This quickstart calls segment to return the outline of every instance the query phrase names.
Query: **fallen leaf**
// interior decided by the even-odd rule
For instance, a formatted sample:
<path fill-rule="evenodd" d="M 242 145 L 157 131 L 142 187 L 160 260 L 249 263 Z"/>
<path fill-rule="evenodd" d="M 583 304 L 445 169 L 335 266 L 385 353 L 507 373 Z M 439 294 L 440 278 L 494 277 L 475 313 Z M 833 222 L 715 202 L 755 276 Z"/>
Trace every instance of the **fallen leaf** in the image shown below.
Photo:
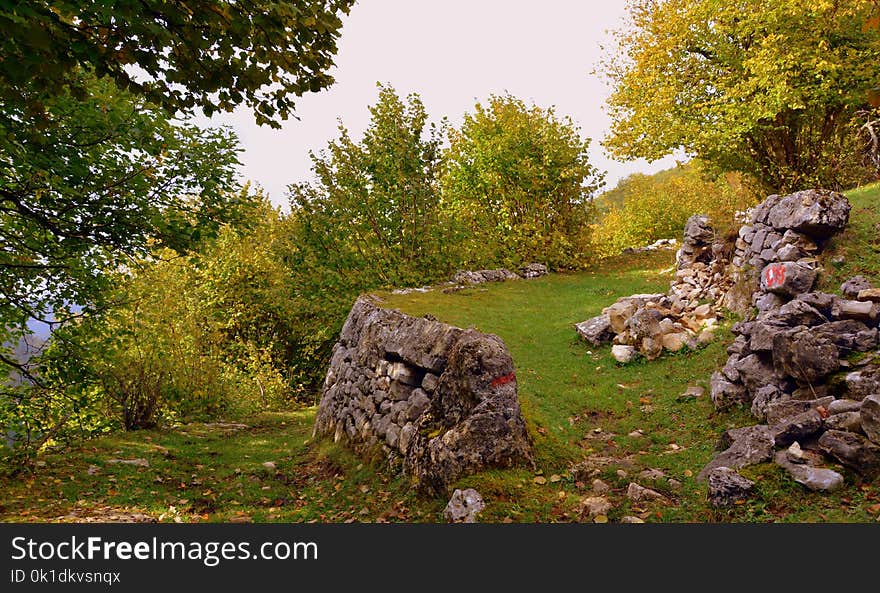
<path fill-rule="evenodd" d="M 601 515 L 597 515 L 593 518 L 593 522 L 596 523 L 603 524 L 608 523 L 608 517 L 605 515 L 599 514 Z"/>

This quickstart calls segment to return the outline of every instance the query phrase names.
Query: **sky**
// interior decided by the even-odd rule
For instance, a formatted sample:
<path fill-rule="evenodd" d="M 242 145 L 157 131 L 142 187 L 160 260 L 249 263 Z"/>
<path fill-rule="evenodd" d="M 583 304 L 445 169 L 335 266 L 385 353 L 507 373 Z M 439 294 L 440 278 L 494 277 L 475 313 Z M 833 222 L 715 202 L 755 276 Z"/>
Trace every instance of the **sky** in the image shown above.
<path fill-rule="evenodd" d="M 554 106 L 558 115 L 568 115 L 580 126 L 583 137 L 591 138 L 590 162 L 606 173 L 606 189 L 614 186 L 619 178 L 634 172 L 652 172 L 675 165 L 672 157 L 650 164 L 644 161 L 614 162 L 599 145 L 610 125 L 602 106 L 609 92 L 604 80 L 592 73 L 602 56 L 601 44 L 611 41 L 608 32 L 621 26 L 625 12 L 625 0 L 588 1 L 573 0 L 360 0 L 345 18 L 332 74 L 337 82 L 324 92 L 302 96 L 296 103 L 299 120 L 288 119 L 280 130 L 255 125 L 252 113 L 244 108 L 212 118 L 212 123 L 230 125 L 242 141 L 242 177 L 264 187 L 274 204 L 287 205 L 286 186 L 312 178 L 309 151 L 318 151 L 338 135 L 338 119 L 342 121 L 355 139 L 369 126 L 368 106 L 378 101 L 377 82 L 393 86 L 401 97 L 411 92 L 419 93 L 431 118 L 437 122 L 444 116 L 457 128 L 464 114 L 491 95 L 507 93 L 545 108 Z"/>

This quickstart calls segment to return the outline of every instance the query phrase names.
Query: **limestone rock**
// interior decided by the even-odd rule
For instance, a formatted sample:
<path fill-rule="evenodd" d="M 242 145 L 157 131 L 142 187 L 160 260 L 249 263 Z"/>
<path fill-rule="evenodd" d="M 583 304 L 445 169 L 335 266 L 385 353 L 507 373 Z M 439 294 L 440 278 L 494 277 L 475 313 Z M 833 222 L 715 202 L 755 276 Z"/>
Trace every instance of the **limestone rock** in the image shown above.
<path fill-rule="evenodd" d="M 841 291 L 844 296 L 851 299 L 858 298 L 860 291 L 873 288 L 871 282 L 865 277 L 861 275 L 857 275 L 850 278 L 841 284 Z"/>
<path fill-rule="evenodd" d="M 876 393 L 880 393 L 880 369 L 872 365 L 863 369 L 851 372 L 846 374 L 844 380 L 848 399 L 861 401 L 867 396 Z"/>
<path fill-rule="evenodd" d="M 842 475 L 830 469 L 820 468 L 813 467 L 807 464 L 793 462 L 789 459 L 786 451 L 778 451 L 775 456 L 775 463 L 784 469 L 797 482 L 803 485 L 810 490 L 815 491 L 831 492 L 837 489 L 843 485 L 844 479 Z"/>
<path fill-rule="evenodd" d="M 824 239 L 843 229 L 848 222 L 851 206 L 846 197 L 839 193 L 825 190 L 810 189 L 794 193 L 782 198 L 770 208 L 767 214 L 767 223 L 781 231 L 789 230 L 804 234 L 814 239 Z"/>
<path fill-rule="evenodd" d="M 548 274 L 548 269 L 545 264 L 537 263 L 532 263 L 522 266 L 519 270 L 519 274 L 522 278 L 529 279 L 537 278 Z"/>
<path fill-rule="evenodd" d="M 697 475 L 697 481 L 704 481 L 712 470 L 721 467 L 736 469 L 767 461 L 771 459 L 775 444 L 774 437 L 769 427 L 765 425 L 758 425 L 747 431 L 743 431 L 738 437 L 728 448 L 717 455 Z"/>
<path fill-rule="evenodd" d="M 594 346 L 598 346 L 611 341 L 614 336 L 614 332 L 612 331 L 610 318 L 608 314 L 602 314 L 600 315 L 575 325 L 576 331 L 581 337 Z"/>
<path fill-rule="evenodd" d="M 751 495 L 755 483 L 745 478 L 729 467 L 722 467 L 713 468 L 706 477 L 708 484 L 708 499 L 711 505 L 715 507 L 729 506 L 746 499 Z"/>
<path fill-rule="evenodd" d="M 629 500 L 637 503 L 641 502 L 662 501 L 667 501 L 666 497 L 652 489 L 646 488 L 634 482 L 630 482 L 628 486 L 626 495 Z"/>
<path fill-rule="evenodd" d="M 732 405 L 748 402 L 748 390 L 741 384 L 732 382 L 726 379 L 724 375 L 717 371 L 712 374 L 710 381 L 710 393 L 713 404 L 716 409 L 723 409 Z"/>
<path fill-rule="evenodd" d="M 782 423 L 788 418 L 800 415 L 811 410 L 826 409 L 834 399 L 832 396 L 828 396 L 809 400 L 789 400 L 774 402 L 767 405 L 767 422 L 771 425 L 776 425 Z"/>
<path fill-rule="evenodd" d="M 812 409 L 805 412 L 785 418 L 778 424 L 771 426 L 771 431 L 776 447 L 786 447 L 795 442 L 814 435 L 822 429 L 822 418 L 817 410 Z"/>
<path fill-rule="evenodd" d="M 809 266 L 798 262 L 785 262 L 781 263 L 772 263 L 763 268 L 761 275 L 761 288 L 768 292 L 784 296 L 793 297 L 810 291 L 815 283 L 818 274 L 816 270 Z"/>
<path fill-rule="evenodd" d="M 873 443 L 865 437 L 852 432 L 832 430 L 827 430 L 819 439 L 818 443 L 821 449 L 838 460 L 844 465 L 849 467 L 867 478 L 872 479 L 880 475 L 880 446 Z"/>
<path fill-rule="evenodd" d="M 880 445 L 880 394 L 871 394 L 864 398 L 861 404 L 860 411 L 860 424 L 862 429 L 869 439 L 874 443 Z"/>
<path fill-rule="evenodd" d="M 833 415 L 850 412 L 859 412 L 862 402 L 848 399 L 836 399 L 827 406 L 828 413 Z"/>
<path fill-rule="evenodd" d="M 580 505 L 583 513 L 589 518 L 592 518 L 599 515 L 606 515 L 613 507 L 609 500 L 603 496 L 591 496 L 583 498 L 580 502 Z"/>
<path fill-rule="evenodd" d="M 862 432 L 861 417 L 859 411 L 849 411 L 831 415 L 824 420 L 823 424 L 826 429 L 846 431 L 857 433 Z"/>
<path fill-rule="evenodd" d="M 875 302 L 880 302 L 880 289 L 874 288 L 865 288 L 867 289 L 860 290 L 857 297 L 859 300 Z"/>
<path fill-rule="evenodd" d="M 612 355 L 616 361 L 626 364 L 632 361 L 637 355 L 635 347 L 627 345 L 614 345 L 612 348 Z"/>
<path fill-rule="evenodd" d="M 839 353 L 836 347 L 830 341 L 817 337 L 808 330 L 793 330 L 776 334 L 773 339 L 773 358 L 775 366 L 785 374 L 792 377 L 800 383 L 815 384 L 821 379 L 839 369 Z"/>
<path fill-rule="evenodd" d="M 444 519 L 450 523 L 475 523 L 478 515 L 486 506 L 482 497 L 475 489 L 469 488 L 464 490 L 456 489 L 453 494 L 443 512 Z"/>

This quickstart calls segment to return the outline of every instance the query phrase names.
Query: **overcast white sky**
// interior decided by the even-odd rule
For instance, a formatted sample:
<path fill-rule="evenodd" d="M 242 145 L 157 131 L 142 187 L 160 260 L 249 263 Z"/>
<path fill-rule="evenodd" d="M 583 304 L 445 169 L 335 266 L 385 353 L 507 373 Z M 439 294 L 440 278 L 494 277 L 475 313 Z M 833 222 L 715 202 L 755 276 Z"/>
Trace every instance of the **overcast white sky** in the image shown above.
<path fill-rule="evenodd" d="M 434 121 L 446 115 L 454 126 L 460 124 L 463 114 L 492 93 L 509 93 L 544 107 L 555 106 L 558 114 L 571 116 L 581 128 L 583 136 L 592 138 L 591 162 L 607 173 L 607 187 L 612 187 L 620 177 L 636 171 L 651 172 L 674 165 L 672 158 L 650 164 L 641 161 L 622 163 L 609 160 L 599 144 L 609 125 L 602 106 L 608 90 L 602 80 L 591 74 L 601 55 L 600 44 L 608 39 L 607 30 L 618 28 L 624 15 L 625 0 L 541 0 L 360 0 L 345 19 L 334 69 L 335 84 L 324 92 L 304 96 L 296 103 L 299 120 L 289 119 L 280 130 L 255 126 L 251 112 L 244 110 L 213 118 L 213 122 L 231 124 L 244 144 L 242 176 L 264 187 L 275 204 L 287 204 L 286 187 L 291 183 L 311 179 L 309 150 L 318 151 L 337 135 L 337 121 L 340 117 L 355 138 L 369 125 L 368 106 L 377 102 L 377 82 L 390 83 L 401 96 L 417 91 Z"/>

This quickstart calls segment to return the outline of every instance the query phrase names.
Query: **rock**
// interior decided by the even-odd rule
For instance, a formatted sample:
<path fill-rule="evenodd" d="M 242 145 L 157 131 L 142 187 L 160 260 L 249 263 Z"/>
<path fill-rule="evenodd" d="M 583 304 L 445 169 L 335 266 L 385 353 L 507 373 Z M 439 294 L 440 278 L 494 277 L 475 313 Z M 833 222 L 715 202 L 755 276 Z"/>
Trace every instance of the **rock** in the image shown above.
<path fill-rule="evenodd" d="M 603 310 L 603 314 L 608 316 L 609 322 L 612 330 L 614 334 L 620 334 L 627 330 L 627 322 L 631 316 L 635 313 L 638 307 L 638 303 L 635 299 L 629 298 L 619 299 L 619 300 Z"/>
<path fill-rule="evenodd" d="M 267 469 L 275 471 L 276 467 L 276 463 L 272 461 L 268 461 L 263 463 L 262 462 L 262 466 Z"/>
<path fill-rule="evenodd" d="M 880 372 L 877 367 L 872 365 L 860 370 L 847 373 L 844 380 L 848 399 L 862 401 L 866 396 L 876 393 L 880 393 Z"/>
<path fill-rule="evenodd" d="M 844 480 L 842 475 L 830 469 L 818 468 L 802 463 L 794 463 L 788 457 L 787 452 L 781 451 L 775 455 L 775 463 L 787 471 L 788 474 L 797 482 L 803 485 L 810 490 L 815 491 L 831 492 L 843 485 Z"/>
<path fill-rule="evenodd" d="M 663 348 L 672 352 L 677 352 L 686 346 L 687 338 L 686 334 L 678 333 L 669 333 L 661 336 L 661 343 Z"/>
<path fill-rule="evenodd" d="M 867 289 L 860 290 L 857 296 L 858 300 L 874 302 L 880 302 L 880 289 L 874 288 L 865 288 Z"/>
<path fill-rule="evenodd" d="M 864 398 L 861 404 L 860 411 L 860 420 L 861 428 L 871 442 L 880 445 L 880 394 L 871 394 Z"/>
<path fill-rule="evenodd" d="M 520 276 L 506 269 L 494 269 L 492 270 L 466 271 L 457 272 L 451 279 L 455 284 L 470 285 L 479 284 L 487 282 L 501 282 L 509 280 L 519 280 Z"/>
<path fill-rule="evenodd" d="M 798 295 L 795 300 L 806 303 L 821 313 L 827 319 L 814 321 L 803 320 L 797 324 L 804 325 L 811 325 L 825 321 L 831 316 L 831 313 L 834 303 L 840 298 L 835 295 L 827 293 L 814 291 Z"/>
<path fill-rule="evenodd" d="M 770 208 L 767 214 L 767 223 L 782 232 L 789 230 L 804 234 L 814 239 L 825 239 L 843 229 L 848 222 L 851 206 L 846 197 L 839 193 L 825 190 L 810 189 L 785 196 Z"/>
<path fill-rule="evenodd" d="M 397 441 L 397 445 L 402 454 L 406 454 L 409 448 L 409 447 L 416 430 L 414 423 L 409 422 L 400 429 Z"/>
<path fill-rule="evenodd" d="M 826 429 L 846 431 L 858 433 L 862 431 L 860 411 L 850 411 L 834 414 L 825 419 L 823 424 Z"/>
<path fill-rule="evenodd" d="M 782 423 L 788 418 L 796 416 L 808 411 L 822 408 L 826 409 L 834 399 L 831 395 L 811 400 L 789 400 L 770 403 L 767 407 L 767 421 L 769 425 L 776 425 Z"/>
<path fill-rule="evenodd" d="M 628 515 L 620 518 L 620 523 L 631 524 L 643 524 L 646 522 L 640 518 L 635 516 Z"/>
<path fill-rule="evenodd" d="M 877 320 L 877 308 L 875 303 L 869 301 L 838 299 L 835 303 L 832 312 L 832 316 L 836 319 L 853 319 L 862 321 L 873 322 Z"/>
<path fill-rule="evenodd" d="M 873 288 L 872 283 L 864 276 L 858 275 L 850 278 L 841 284 L 840 288 L 843 295 L 847 298 L 853 299 L 858 297 L 860 291 Z"/>
<path fill-rule="evenodd" d="M 807 254 L 797 246 L 792 244 L 785 244 L 777 252 L 777 257 L 781 262 L 792 261 L 796 261 Z"/>
<path fill-rule="evenodd" d="M 706 245 L 711 244 L 715 237 L 715 233 L 706 215 L 695 214 L 687 220 L 684 230 L 684 239 L 685 243 L 695 245 Z"/>
<path fill-rule="evenodd" d="M 721 467 L 736 469 L 771 460 L 775 443 L 773 434 L 767 425 L 757 425 L 741 432 L 728 448 L 715 456 L 700 472 L 697 476 L 697 481 L 704 481 L 712 470 Z"/>
<path fill-rule="evenodd" d="M 792 397 L 781 391 L 777 385 L 765 385 L 755 392 L 751 407 L 751 411 L 752 415 L 759 419 L 764 420 L 766 419 L 767 408 L 769 404 L 778 401 L 786 400 Z"/>
<path fill-rule="evenodd" d="M 729 506 L 746 499 L 751 495 L 755 483 L 745 478 L 729 467 L 722 467 L 713 468 L 706 477 L 708 484 L 708 491 L 707 496 L 711 505 L 715 507 Z"/>
<path fill-rule="evenodd" d="M 833 415 L 850 412 L 858 412 L 862 402 L 848 399 L 838 399 L 831 402 L 827 407 L 829 414 Z"/>
<path fill-rule="evenodd" d="M 662 354 L 663 348 L 661 340 L 657 338 L 646 337 L 641 340 L 641 351 L 648 360 L 654 360 Z"/>
<path fill-rule="evenodd" d="M 390 424 L 386 431 L 385 437 L 386 443 L 390 448 L 394 449 L 398 448 L 398 440 L 400 432 L 400 427 L 395 424 Z"/>
<path fill-rule="evenodd" d="M 874 348 L 878 345 L 878 330 L 875 326 L 870 328 L 860 321 L 850 319 L 846 320 L 834 321 L 818 325 L 810 329 L 815 337 L 831 342 L 840 350 L 846 352 L 852 351 L 865 352 Z"/>
<path fill-rule="evenodd" d="M 582 322 L 575 325 L 576 331 L 581 337 L 594 346 L 598 346 L 611 341 L 614 337 L 614 333 L 611 328 L 611 322 L 608 314 L 603 314 Z"/>
<path fill-rule="evenodd" d="M 660 501 L 666 501 L 667 499 L 661 494 L 653 490 L 644 487 L 634 482 L 630 482 L 628 486 L 626 495 L 629 500 L 637 503 L 641 502 Z"/>
<path fill-rule="evenodd" d="M 861 435 L 847 431 L 827 430 L 819 439 L 818 444 L 823 451 L 837 459 L 845 466 L 849 467 L 868 479 L 872 479 L 880 475 L 880 447 Z"/>
<path fill-rule="evenodd" d="M 750 337 L 749 346 L 753 352 L 772 352 L 773 346 L 773 338 L 778 334 L 789 329 L 788 326 L 781 324 L 766 322 L 757 325 L 752 332 Z"/>
<path fill-rule="evenodd" d="M 388 368 L 388 375 L 392 380 L 404 385 L 415 387 L 420 386 L 424 375 L 424 371 L 420 371 L 415 367 L 406 364 L 402 362 L 396 362 L 390 364 Z"/>
<path fill-rule="evenodd" d="M 768 357 L 763 357 L 756 354 L 752 354 L 737 361 L 734 365 L 740 376 L 741 381 L 749 391 L 753 392 L 765 385 L 772 382 L 774 383 L 779 379 L 772 363 L 768 361 Z"/>
<path fill-rule="evenodd" d="M 531 263 L 523 266 L 519 269 L 519 274 L 522 278 L 531 279 L 547 275 L 549 270 L 545 264 L 537 263 Z"/>
<path fill-rule="evenodd" d="M 148 460 L 144 458 L 136 458 L 134 459 L 109 459 L 105 462 L 109 464 L 114 464 L 129 465 L 141 467 L 150 467 L 150 464 Z"/>
<path fill-rule="evenodd" d="M 798 298 L 782 305 L 778 309 L 764 319 L 765 323 L 774 323 L 787 326 L 810 326 L 825 323 L 830 320 L 819 310 L 826 304 L 821 298 L 815 296 L 822 293 L 804 293 Z M 834 299 L 827 303 L 828 311 L 833 307 Z M 812 294 L 815 298 L 811 298 Z"/>
<path fill-rule="evenodd" d="M 405 412 L 405 420 L 411 422 L 415 421 L 427 410 L 430 405 L 430 400 L 426 392 L 420 388 L 416 388 L 413 392 L 411 396 L 407 402 L 407 406 Z"/>
<path fill-rule="evenodd" d="M 814 435 L 822 429 L 822 418 L 818 411 L 812 409 L 805 412 L 792 416 L 786 418 L 779 423 L 771 426 L 771 431 L 776 447 L 786 447 L 795 442 Z"/>
<path fill-rule="evenodd" d="M 639 472 L 638 477 L 644 480 L 651 480 L 655 481 L 660 480 L 666 477 L 665 473 L 661 470 L 653 468 L 649 468 Z"/>
<path fill-rule="evenodd" d="M 439 378 L 437 375 L 430 373 L 426 373 L 422 381 L 422 385 L 421 386 L 423 390 L 429 393 L 433 393 L 436 389 L 439 383 Z"/>
<path fill-rule="evenodd" d="M 581 504 L 582 512 L 590 518 L 600 515 L 606 515 L 613 507 L 609 500 L 603 496 L 593 496 L 581 499 Z"/>
<path fill-rule="evenodd" d="M 705 393 L 705 388 L 701 386 L 696 385 L 692 385 L 687 387 L 687 388 L 682 394 L 678 396 L 677 401 L 684 401 L 701 398 Z"/>
<path fill-rule="evenodd" d="M 599 495 L 605 494 L 610 491 L 610 487 L 607 483 L 602 480 L 597 478 L 593 480 L 591 485 L 593 492 Z"/>
<path fill-rule="evenodd" d="M 631 315 L 626 324 L 626 326 L 634 340 L 639 341 L 648 338 L 653 338 L 660 334 L 660 327 L 659 322 L 662 317 L 658 310 L 645 308 L 639 308 Z"/>
<path fill-rule="evenodd" d="M 617 361 L 624 364 L 631 362 L 637 355 L 637 351 L 633 346 L 625 345 L 614 345 L 611 350 L 613 358 Z"/>
<path fill-rule="evenodd" d="M 840 369 L 839 354 L 837 347 L 828 340 L 817 337 L 807 329 L 782 332 L 775 335 L 773 339 L 773 357 L 774 365 L 783 373 L 792 377 L 800 383 L 815 384 L 828 375 Z"/>
<path fill-rule="evenodd" d="M 482 497 L 475 489 L 470 488 L 463 490 L 456 488 L 443 512 L 443 516 L 446 521 L 450 523 L 475 523 L 478 515 L 486 506 Z"/>
<path fill-rule="evenodd" d="M 811 290 L 816 280 L 818 274 L 816 270 L 804 264 L 796 262 L 771 263 L 763 268 L 761 275 L 761 288 L 768 292 L 789 297 L 793 297 Z"/>
<path fill-rule="evenodd" d="M 716 371 L 712 375 L 710 381 L 710 390 L 712 403 L 716 409 L 722 409 L 736 404 L 748 402 L 748 390 L 741 384 L 732 382 L 727 380 L 721 372 Z"/>
<path fill-rule="evenodd" d="M 697 343 L 701 346 L 705 346 L 711 343 L 715 340 L 715 334 L 711 329 L 706 329 L 701 331 L 697 338 Z"/>

